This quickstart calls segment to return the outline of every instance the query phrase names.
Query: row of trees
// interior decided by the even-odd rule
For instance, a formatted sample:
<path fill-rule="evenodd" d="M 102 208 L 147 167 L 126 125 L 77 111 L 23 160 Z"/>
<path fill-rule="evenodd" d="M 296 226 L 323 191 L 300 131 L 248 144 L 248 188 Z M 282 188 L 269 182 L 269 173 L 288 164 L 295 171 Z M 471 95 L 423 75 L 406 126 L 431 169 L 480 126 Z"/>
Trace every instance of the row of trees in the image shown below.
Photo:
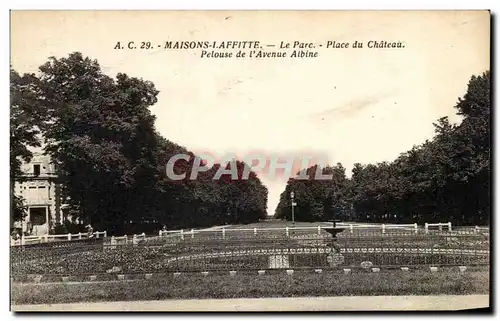
<path fill-rule="evenodd" d="M 291 214 L 290 191 L 294 191 L 297 205 L 295 219 L 304 221 L 325 220 L 334 218 L 373 222 L 450 222 L 461 225 L 489 224 L 490 212 L 490 140 L 490 71 L 478 76 L 473 76 L 468 85 L 468 89 L 464 97 L 459 99 L 455 107 L 457 111 L 463 118 L 459 125 L 451 124 L 446 117 L 439 119 L 435 124 L 435 137 L 402 154 L 394 161 L 367 165 L 355 164 L 352 170 L 352 176 L 348 179 L 341 164 L 323 169 L 327 173 L 334 173 L 334 179 L 330 181 L 300 180 L 289 180 L 275 212 L 275 217 L 290 219 Z"/>
<path fill-rule="evenodd" d="M 194 180 L 172 181 L 165 175 L 165 165 L 171 156 L 180 153 L 192 156 L 189 162 L 178 161 L 174 171 L 184 172 L 192 167 L 195 156 L 186 149 L 162 137 L 155 129 L 155 118 L 148 109 L 157 102 L 158 91 L 151 82 L 121 74 L 114 79 L 104 74 L 97 61 L 86 58 L 79 53 L 72 53 L 66 58 L 57 59 L 53 57 L 39 68 L 39 74 L 26 74 L 22 76 L 11 69 L 11 185 L 22 176 L 20 170 L 20 160 L 29 161 L 32 155 L 29 147 L 44 145 L 44 152 L 51 157 L 61 182 L 63 199 L 69 206 L 69 214 L 91 224 L 98 229 L 105 229 L 113 235 L 129 231 L 136 224 L 153 223 L 171 228 L 206 226 L 225 223 L 254 222 L 266 216 L 267 190 L 253 172 L 248 180 L 213 180 L 213 173 L 222 165 L 218 164 Z M 13 218 L 18 220 L 25 212 L 18 197 L 11 187 Z M 240 175 L 245 164 L 237 162 Z"/>

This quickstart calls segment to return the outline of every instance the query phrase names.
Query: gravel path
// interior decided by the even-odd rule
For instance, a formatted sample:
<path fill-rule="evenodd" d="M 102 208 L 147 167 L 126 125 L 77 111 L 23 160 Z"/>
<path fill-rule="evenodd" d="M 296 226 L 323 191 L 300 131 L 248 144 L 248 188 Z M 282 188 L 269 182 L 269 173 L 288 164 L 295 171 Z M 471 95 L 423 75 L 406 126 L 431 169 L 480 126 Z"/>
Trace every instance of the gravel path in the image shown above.
<path fill-rule="evenodd" d="M 489 307 L 489 295 L 468 295 L 466 296 L 362 296 L 340 297 L 316 297 L 282 298 L 239 299 L 177 300 L 149 301 L 106 302 L 94 303 L 84 303 L 41 305 L 12 305 L 12 310 L 17 312 L 28 311 L 349 311 L 404 310 L 408 311 L 417 310 L 458 310 Z"/>

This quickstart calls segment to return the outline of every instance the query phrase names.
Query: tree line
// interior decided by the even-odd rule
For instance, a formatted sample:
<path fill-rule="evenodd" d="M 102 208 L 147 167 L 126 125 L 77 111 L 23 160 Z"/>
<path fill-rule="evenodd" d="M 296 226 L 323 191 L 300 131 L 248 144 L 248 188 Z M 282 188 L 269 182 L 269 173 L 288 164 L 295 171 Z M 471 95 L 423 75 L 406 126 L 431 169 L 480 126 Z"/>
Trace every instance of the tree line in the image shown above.
<path fill-rule="evenodd" d="M 333 179 L 326 181 L 289 179 L 275 212 L 275 218 L 291 220 L 291 205 L 290 192 L 295 191 L 295 219 L 302 221 L 318 221 L 336 219 L 369 222 L 397 222 L 401 223 L 448 222 L 458 225 L 488 225 L 490 218 L 490 182 L 491 178 L 490 165 L 490 112 L 491 108 L 490 91 L 490 72 L 487 71 L 480 75 L 471 77 L 465 95 L 459 98 L 454 108 L 463 120 L 458 124 L 451 124 L 446 116 L 434 122 L 435 134 L 433 138 L 399 155 L 394 161 L 363 165 L 356 162 L 353 168 L 351 177 L 347 178 L 345 168 L 340 164 L 323 168 L 324 173 L 333 175 Z M 313 172 L 317 169 L 312 167 L 306 170 Z"/>
<path fill-rule="evenodd" d="M 104 74 L 98 62 L 78 53 L 71 53 L 68 57 L 58 58 L 52 57 L 39 68 L 39 73 L 21 75 L 11 68 L 10 86 L 11 96 L 10 132 L 11 200 L 12 218 L 17 221 L 27 213 L 20 196 L 14 194 L 14 183 L 24 178 L 20 169 L 21 161 L 28 161 L 33 157 L 30 147 L 43 146 L 44 153 L 50 157 L 55 166 L 61 186 L 62 199 L 68 206 L 70 215 L 92 225 L 99 230 L 107 230 L 110 235 L 135 231 L 142 232 L 145 226 L 155 229 L 166 224 L 167 228 L 200 227 L 222 224 L 249 223 L 266 217 L 267 190 L 255 173 L 251 173 L 249 179 L 241 179 L 242 170 L 247 165 L 237 160 L 238 180 L 232 180 L 229 175 L 223 175 L 220 180 L 213 180 L 213 174 L 222 164 L 216 164 L 209 170 L 200 174 L 196 180 L 173 181 L 166 176 L 165 167 L 171 156 L 180 153 L 191 155 L 190 161 L 179 161 L 175 163 L 174 172 L 190 172 L 196 155 L 185 148 L 161 136 L 155 127 L 155 118 L 149 108 L 156 103 L 159 92 L 152 82 L 119 73 L 115 79 Z"/>

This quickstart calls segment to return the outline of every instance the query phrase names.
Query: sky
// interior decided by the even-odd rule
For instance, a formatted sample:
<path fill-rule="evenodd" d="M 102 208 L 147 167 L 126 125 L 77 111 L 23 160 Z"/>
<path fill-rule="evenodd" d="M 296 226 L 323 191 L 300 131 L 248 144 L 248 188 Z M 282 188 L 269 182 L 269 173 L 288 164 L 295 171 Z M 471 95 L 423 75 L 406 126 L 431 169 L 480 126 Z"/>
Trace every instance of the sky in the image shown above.
<path fill-rule="evenodd" d="M 349 172 L 354 163 L 370 163 L 394 160 L 399 154 L 434 136 L 432 123 L 446 115 L 453 121 L 459 121 L 453 107 L 466 90 L 470 76 L 489 70 L 490 48 L 490 17 L 487 11 L 396 12 L 358 11 L 330 12 L 242 11 L 184 12 L 77 11 L 41 12 L 17 11 L 11 13 L 11 66 L 19 72 L 35 72 L 50 56 L 63 57 L 74 51 L 98 60 L 104 72 L 113 77 L 119 72 L 152 81 L 159 91 L 158 103 L 150 109 L 157 116 L 156 128 L 164 137 L 191 150 L 221 155 L 232 153 L 243 156 L 256 151 L 268 155 L 291 155 L 296 158 L 324 155 L 330 165 L 340 161 Z M 129 41 L 158 43 L 177 41 L 236 41 L 255 40 L 267 45 L 297 41 L 314 43 L 319 57 L 298 59 L 242 59 L 200 58 L 200 50 L 165 50 L 161 48 L 143 50 L 113 49 L 119 40 L 124 47 Z M 272 216 L 287 181 L 284 176 L 270 177 L 263 172 L 260 177 L 269 190 L 268 214 Z M 365 42 L 365 48 L 331 49 L 317 47 L 328 41 L 345 42 Z M 385 41 L 403 43 L 404 49 L 371 49 L 366 47 L 367 41 Z M 263 47 L 267 52 L 278 49 Z"/>

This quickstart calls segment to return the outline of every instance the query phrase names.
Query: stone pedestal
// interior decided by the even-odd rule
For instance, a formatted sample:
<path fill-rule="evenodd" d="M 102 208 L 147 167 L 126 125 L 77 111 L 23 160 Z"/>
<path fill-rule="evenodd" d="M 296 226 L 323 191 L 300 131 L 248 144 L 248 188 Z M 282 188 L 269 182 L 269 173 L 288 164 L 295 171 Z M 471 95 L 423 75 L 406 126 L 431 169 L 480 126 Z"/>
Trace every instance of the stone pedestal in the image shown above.
<path fill-rule="evenodd" d="M 330 266 L 332 267 L 336 267 L 344 263 L 344 257 L 340 252 L 340 246 L 336 243 L 337 239 L 337 234 L 338 234 L 345 230 L 345 228 L 338 227 L 337 228 L 336 223 L 340 221 L 329 221 L 333 223 L 333 227 L 331 228 L 324 228 L 325 231 L 332 235 L 332 237 L 330 241 L 329 239 L 328 245 L 330 246 L 331 250 L 330 254 L 327 256 L 327 260 Z"/>
<path fill-rule="evenodd" d="M 289 256 L 287 255 L 271 255 L 273 256 L 269 256 L 269 268 L 272 269 L 290 268 L 289 261 Z"/>

